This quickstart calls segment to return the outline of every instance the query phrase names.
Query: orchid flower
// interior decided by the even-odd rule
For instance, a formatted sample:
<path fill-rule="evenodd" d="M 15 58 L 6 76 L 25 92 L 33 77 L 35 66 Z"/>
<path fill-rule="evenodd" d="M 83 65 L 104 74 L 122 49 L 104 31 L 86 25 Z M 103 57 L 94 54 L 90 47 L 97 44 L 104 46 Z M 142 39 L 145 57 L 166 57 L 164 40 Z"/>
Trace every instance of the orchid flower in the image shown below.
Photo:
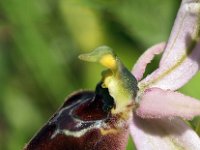
<path fill-rule="evenodd" d="M 176 19 L 174 26 L 167 44 L 163 43 L 158 44 L 148 49 L 139 59 L 133 68 L 132 72 L 129 72 L 118 57 L 114 53 L 112 49 L 106 46 L 99 47 L 90 53 L 80 55 L 79 58 L 86 61 L 97 62 L 106 67 L 108 69 L 103 71 L 101 81 L 97 84 L 95 92 L 89 91 L 80 91 L 69 96 L 63 105 L 51 118 L 26 146 L 24 150 L 31 150 L 35 149 L 40 150 L 100 150 L 104 149 L 115 150 L 121 150 L 125 149 L 129 132 L 132 136 L 138 150 L 153 150 L 157 149 L 170 150 L 179 149 L 196 150 L 200 150 L 200 139 L 196 133 L 188 126 L 184 120 L 189 120 L 200 114 L 200 101 L 175 91 L 186 83 L 199 71 L 200 65 L 200 0 L 183 0 Z M 154 56 L 163 52 L 158 68 L 142 80 L 147 64 L 152 60 Z"/>

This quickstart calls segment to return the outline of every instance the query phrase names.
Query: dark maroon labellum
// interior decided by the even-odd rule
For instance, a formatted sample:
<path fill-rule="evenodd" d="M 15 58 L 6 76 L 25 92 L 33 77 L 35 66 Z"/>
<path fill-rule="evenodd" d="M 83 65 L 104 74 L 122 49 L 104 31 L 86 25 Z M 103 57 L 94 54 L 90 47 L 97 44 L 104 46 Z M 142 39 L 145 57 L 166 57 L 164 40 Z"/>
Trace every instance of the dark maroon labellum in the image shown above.
<path fill-rule="evenodd" d="M 119 150 L 124 149 L 126 144 L 127 134 L 127 126 L 126 124 L 118 131 L 117 122 L 120 117 L 116 115 L 114 117 L 111 113 L 111 109 L 115 106 L 112 98 L 109 94 L 107 89 L 102 89 L 99 82 L 95 92 L 84 91 L 78 92 L 74 94 L 67 99 L 63 105 L 43 127 L 30 141 L 25 148 L 25 150 L 103 150 L 101 149 L 108 150 L 106 149 L 113 150 L 111 149 Z M 117 132 L 112 132 L 104 134 L 100 131 L 103 129 L 106 131 L 112 129 L 116 130 Z"/>

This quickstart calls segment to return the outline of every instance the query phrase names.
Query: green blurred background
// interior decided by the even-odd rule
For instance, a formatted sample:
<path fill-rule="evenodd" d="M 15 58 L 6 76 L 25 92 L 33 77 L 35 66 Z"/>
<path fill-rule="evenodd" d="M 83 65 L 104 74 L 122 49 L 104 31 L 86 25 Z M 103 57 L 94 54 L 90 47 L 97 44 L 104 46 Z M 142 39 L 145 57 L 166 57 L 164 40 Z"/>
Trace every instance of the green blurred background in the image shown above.
<path fill-rule="evenodd" d="M 78 54 L 88 51 L 101 45 L 110 45 L 130 70 L 133 65 L 146 48 L 156 43 L 167 40 L 177 11 L 180 4 L 180 0 L 169 0 L 165 1 L 155 0 L 144 1 L 138 0 L 1 0 L 0 3 L 0 150 L 15 150 L 22 149 L 24 145 L 34 134 L 49 118 L 63 102 L 66 96 L 77 89 L 93 89 L 100 78 L 100 73 L 104 67 L 98 65 L 82 62 L 77 59 Z M 182 92 L 200 99 L 200 93 L 198 89 L 200 81 L 200 74 L 198 74 L 191 82 L 181 89 Z M 190 123 L 195 130 L 200 133 L 200 119 L 196 118 Z M 154 69 L 158 62 L 158 57 L 149 67 L 146 74 Z M 130 138 L 127 149 L 133 149 L 133 145 Z"/>

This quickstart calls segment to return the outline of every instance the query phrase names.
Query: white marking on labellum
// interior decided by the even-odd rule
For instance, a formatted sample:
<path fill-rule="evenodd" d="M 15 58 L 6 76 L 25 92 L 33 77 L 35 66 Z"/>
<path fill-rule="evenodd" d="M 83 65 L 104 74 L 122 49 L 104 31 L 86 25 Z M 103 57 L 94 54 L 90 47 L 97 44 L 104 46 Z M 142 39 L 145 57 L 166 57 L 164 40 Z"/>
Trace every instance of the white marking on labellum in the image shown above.
<path fill-rule="evenodd" d="M 86 100 L 82 102 L 82 99 L 77 100 L 77 101 L 69 106 L 67 106 L 61 109 L 52 120 L 47 123 L 50 124 L 53 122 L 56 122 L 58 118 L 59 118 L 63 111 L 64 111 L 71 108 L 72 107 L 73 107 L 79 103 L 81 104 L 88 100 L 89 99 L 91 98 L 89 98 L 87 99 Z M 69 115 L 71 115 L 73 111 L 73 109 L 69 111 Z M 73 118 L 75 119 L 73 120 L 79 120 L 77 119 Z"/>
<path fill-rule="evenodd" d="M 90 127 L 82 129 L 82 130 L 77 131 L 73 131 L 65 129 L 59 129 L 59 128 L 55 130 L 55 131 L 51 137 L 51 139 L 52 139 L 58 135 L 59 134 L 63 134 L 67 136 L 71 136 L 76 137 L 78 138 L 82 136 L 89 131 L 93 129 L 98 129 L 102 127 L 107 127 L 107 126 L 104 122 L 103 120 L 99 120 L 98 122 L 97 120 L 95 124 L 90 126 Z M 81 126 L 81 122 L 80 121 L 79 126 Z"/>

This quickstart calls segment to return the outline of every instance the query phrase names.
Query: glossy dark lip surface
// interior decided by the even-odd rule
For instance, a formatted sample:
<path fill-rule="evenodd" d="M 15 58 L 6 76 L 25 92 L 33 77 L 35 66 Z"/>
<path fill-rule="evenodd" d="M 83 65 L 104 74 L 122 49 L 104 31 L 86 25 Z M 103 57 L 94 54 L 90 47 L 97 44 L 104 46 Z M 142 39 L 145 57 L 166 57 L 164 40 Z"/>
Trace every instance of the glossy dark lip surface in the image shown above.
<path fill-rule="evenodd" d="M 77 141 L 86 138 L 87 139 L 93 138 L 93 144 L 98 141 L 94 140 L 101 136 L 100 130 L 95 126 L 99 123 L 101 124 L 109 122 L 110 116 L 110 111 L 105 111 L 103 108 L 105 104 L 105 101 L 102 96 L 90 91 L 81 91 L 74 94 L 67 98 L 63 105 L 52 117 L 43 127 L 31 140 L 26 147 L 25 150 L 31 150 L 36 149 L 40 150 L 51 147 L 50 149 L 69 149 L 66 147 L 73 147 L 74 140 Z M 80 136 L 75 135 L 74 133 L 86 129 L 90 129 Z M 68 136 L 66 133 L 66 131 L 71 133 Z M 56 146 L 58 148 L 52 148 Z M 81 144 L 83 145 L 87 143 Z"/>
<path fill-rule="evenodd" d="M 66 129 L 72 131 L 79 131 L 83 129 L 93 125 L 98 121 L 104 121 L 108 118 L 109 112 L 105 112 L 103 109 L 103 101 L 102 96 L 97 95 L 93 92 L 89 92 L 85 91 L 85 92 L 76 93 L 76 94 L 70 97 L 58 111 L 54 116 L 49 122 L 49 125 L 55 124 L 58 130 L 64 130 Z"/>

